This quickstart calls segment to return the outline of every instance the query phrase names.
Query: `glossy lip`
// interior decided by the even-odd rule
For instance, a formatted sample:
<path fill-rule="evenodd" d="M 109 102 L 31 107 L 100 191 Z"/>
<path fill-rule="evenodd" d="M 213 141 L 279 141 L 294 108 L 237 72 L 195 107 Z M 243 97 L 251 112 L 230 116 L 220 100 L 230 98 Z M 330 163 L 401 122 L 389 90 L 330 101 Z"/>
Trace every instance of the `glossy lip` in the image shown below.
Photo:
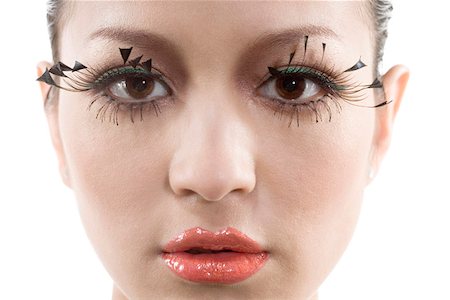
<path fill-rule="evenodd" d="M 187 230 L 169 242 L 163 249 L 162 257 L 167 266 L 178 276 L 189 281 L 208 283 L 221 283 L 228 284 L 240 282 L 248 278 L 261 269 L 269 257 L 269 254 L 261 248 L 258 243 L 236 229 L 229 227 L 214 233 L 199 227 L 195 227 Z"/>

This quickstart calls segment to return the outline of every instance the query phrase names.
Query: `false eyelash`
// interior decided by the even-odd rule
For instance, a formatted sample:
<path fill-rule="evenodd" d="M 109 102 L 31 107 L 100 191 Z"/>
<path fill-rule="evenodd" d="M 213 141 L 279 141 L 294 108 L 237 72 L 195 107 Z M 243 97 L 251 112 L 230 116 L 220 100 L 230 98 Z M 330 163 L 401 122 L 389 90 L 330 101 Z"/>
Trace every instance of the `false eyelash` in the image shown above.
<path fill-rule="evenodd" d="M 267 100 L 263 99 L 261 103 L 273 109 L 275 116 L 279 111 L 280 117 L 289 112 L 290 114 L 289 128 L 296 114 L 297 126 L 299 126 L 299 114 L 306 109 L 312 112 L 315 117 L 315 122 L 323 121 L 322 113 L 324 109 L 328 114 L 328 121 L 331 122 L 332 112 L 329 102 L 333 102 L 339 114 L 343 109 L 338 99 L 355 106 L 370 108 L 378 108 L 390 103 L 393 101 L 385 101 L 379 104 L 372 106 L 360 105 L 354 103 L 362 101 L 366 98 L 361 92 L 367 89 L 372 89 L 383 88 L 382 84 L 377 77 L 371 84 L 364 85 L 353 82 L 350 73 L 358 70 L 366 66 L 360 59 L 351 67 L 343 71 L 336 71 L 335 66 L 328 67 L 322 63 L 325 55 L 326 44 L 322 42 L 322 56 L 320 62 L 311 64 L 305 63 L 305 59 L 308 45 L 308 36 L 305 36 L 303 57 L 302 61 L 293 66 L 291 64 L 296 51 L 290 53 L 289 64 L 277 68 L 273 67 L 268 67 L 269 73 L 269 77 L 261 81 L 258 85 L 258 89 L 264 84 L 270 81 L 289 76 L 296 75 L 312 80 L 327 92 L 319 98 L 305 103 L 303 102 L 285 101 L 275 98 Z M 278 69 L 287 67 L 281 70 Z"/>
<path fill-rule="evenodd" d="M 102 102 L 101 106 L 97 109 L 96 118 L 103 122 L 106 120 L 114 124 L 119 125 L 119 121 L 118 112 L 124 110 L 129 111 L 129 118 L 133 124 L 138 117 L 142 122 L 144 119 L 144 111 L 149 111 L 148 107 L 152 107 L 156 117 L 161 113 L 160 102 L 166 101 L 166 99 L 155 99 L 150 101 L 122 102 L 115 99 L 105 92 L 105 88 L 112 83 L 134 76 L 141 76 L 153 80 L 160 80 L 163 85 L 170 91 L 166 84 L 161 80 L 161 74 L 150 72 L 142 68 L 130 66 L 114 67 L 114 68 L 104 71 L 98 71 L 92 67 L 88 73 L 81 73 L 72 77 L 72 82 L 65 82 L 74 91 L 83 92 L 87 92 L 93 97 L 86 110 L 90 112 L 93 105 L 98 102 Z"/>
<path fill-rule="evenodd" d="M 149 72 L 143 69 L 135 67 L 121 67 L 111 69 L 103 73 L 99 72 L 100 76 L 96 76 L 92 87 L 89 91 L 94 98 L 89 104 L 87 110 L 90 111 L 93 104 L 101 100 L 105 100 L 104 102 L 97 111 L 96 118 L 101 120 L 103 122 L 106 118 L 106 112 L 110 109 L 108 120 L 114 124 L 119 125 L 119 121 L 118 114 L 120 110 L 125 110 L 130 112 L 129 116 L 132 123 L 135 123 L 136 112 L 142 122 L 143 120 L 143 112 L 152 109 L 157 117 L 162 113 L 160 105 L 164 105 L 173 100 L 170 96 L 173 94 L 170 88 L 162 79 L 162 75 L 157 73 Z M 130 76 L 144 77 L 153 80 L 158 80 L 162 84 L 169 94 L 166 96 L 147 101 L 143 101 L 123 102 L 113 98 L 112 96 L 105 92 L 106 88 L 112 83 L 120 81 L 132 77 Z"/>
<path fill-rule="evenodd" d="M 290 64 L 286 66 L 282 66 L 277 69 L 273 67 L 268 67 L 271 76 L 262 80 L 262 83 L 258 83 L 258 88 L 270 81 L 289 76 L 296 75 L 311 80 L 325 90 L 326 94 L 322 95 L 317 99 L 306 102 L 297 102 L 289 100 L 283 100 L 275 98 L 262 99 L 262 104 L 274 111 L 274 116 L 278 113 L 282 116 L 288 114 L 290 118 L 288 128 L 296 116 L 297 126 L 300 127 L 300 114 L 306 110 L 310 111 L 316 123 L 325 119 L 323 115 L 324 111 L 328 114 L 328 121 L 331 122 L 332 118 L 332 109 L 329 102 L 331 102 L 339 113 L 343 110 L 338 98 L 345 98 L 350 100 L 352 98 L 349 80 L 349 76 L 339 76 L 340 73 L 336 72 L 334 67 L 319 66 L 318 64 L 306 64 L 302 62 L 293 66 Z M 285 69 L 279 70 L 281 68 Z"/>
<path fill-rule="evenodd" d="M 294 103 L 284 102 L 274 99 L 269 102 L 265 101 L 261 101 L 262 105 L 274 111 L 273 115 L 280 114 L 280 121 L 283 115 L 288 115 L 290 119 L 288 125 L 289 128 L 295 118 L 296 120 L 298 128 L 300 125 L 300 116 L 303 111 L 311 112 L 313 120 L 317 123 L 320 121 L 324 121 L 323 113 L 324 109 L 328 115 L 328 121 L 331 122 L 332 116 L 332 105 L 329 103 L 331 102 L 339 113 L 342 109 L 342 106 L 336 98 L 328 94 L 326 94 L 316 100 L 305 103 Z"/>
<path fill-rule="evenodd" d="M 69 77 L 67 75 L 61 76 L 61 79 L 69 88 L 57 84 L 53 84 L 57 87 L 67 91 L 78 92 L 84 92 L 93 90 L 97 90 L 108 84 L 131 75 L 131 76 L 142 75 L 152 79 L 157 79 L 161 80 L 162 76 L 161 73 L 154 73 L 138 65 L 134 66 L 128 66 L 118 66 L 111 68 L 98 68 L 92 67 L 81 70 Z M 153 67 L 153 69 L 158 70 Z"/>
<path fill-rule="evenodd" d="M 106 87 L 111 83 L 132 76 L 142 75 L 154 80 L 159 80 L 167 89 L 171 96 L 171 90 L 162 78 L 161 74 L 151 72 L 152 66 L 152 59 L 141 62 L 143 55 L 129 60 L 132 48 L 119 48 L 124 64 L 123 66 L 111 69 L 105 68 L 88 68 L 76 60 L 73 68 L 59 62 L 46 71 L 37 80 L 61 89 L 74 92 L 91 92 L 93 99 L 86 110 L 91 110 L 92 105 L 102 99 L 106 99 L 104 104 L 97 110 L 96 118 L 104 122 L 108 110 L 110 110 L 108 120 L 119 126 L 118 117 L 119 110 L 127 108 L 130 112 L 130 118 L 133 124 L 136 110 L 143 121 L 143 111 L 153 107 L 156 117 L 161 111 L 159 104 L 165 104 L 173 98 L 167 96 L 144 102 L 139 101 L 126 103 L 115 99 L 105 92 Z M 307 108 L 314 114 L 316 122 L 323 119 L 321 110 L 326 110 L 329 116 L 328 120 L 331 121 L 332 111 L 329 102 L 333 102 L 339 113 L 343 108 L 337 99 L 341 99 L 350 104 L 361 107 L 377 108 L 388 104 L 393 101 L 386 101 L 374 106 L 359 105 L 354 103 L 365 99 L 360 92 L 367 89 L 383 88 L 382 84 L 377 77 L 371 84 L 365 85 L 351 83 L 351 77 L 349 73 L 356 71 L 366 66 L 360 59 L 351 67 L 341 72 L 336 71 L 334 67 L 327 67 L 322 64 L 327 44 L 322 43 L 322 57 L 319 63 L 311 64 L 305 64 L 308 42 L 308 36 L 305 36 L 303 59 L 297 66 L 290 66 L 296 51 L 291 54 L 287 68 L 280 71 L 273 67 L 268 67 L 271 77 L 262 81 L 265 82 L 288 75 L 300 75 L 319 84 L 327 93 L 318 99 L 305 103 L 299 103 L 291 101 L 283 101 L 279 99 L 272 99 L 262 104 L 270 103 L 270 107 L 275 107 L 275 114 L 279 111 L 282 116 L 286 107 L 291 114 L 290 127 L 295 113 L 297 117 L 297 123 L 299 127 L 299 113 Z M 58 76 L 65 86 L 56 83 L 50 74 Z M 71 77 L 67 76 L 66 72 L 71 72 Z"/>
<path fill-rule="evenodd" d="M 122 102 L 115 99 L 105 92 L 105 90 L 109 84 L 134 76 L 141 76 L 153 80 L 158 80 L 172 96 L 171 88 L 162 79 L 162 73 L 152 66 L 152 59 L 142 62 L 141 63 L 142 55 L 128 61 L 132 48 L 130 48 L 119 48 L 124 62 L 124 66 L 117 66 L 112 68 L 104 67 L 87 67 L 76 61 L 74 67 L 71 68 L 60 62 L 54 65 L 51 69 L 46 71 L 38 80 L 43 81 L 50 85 L 67 91 L 76 92 L 88 92 L 93 98 L 86 109 L 90 111 L 94 103 L 99 102 L 99 100 L 106 100 L 97 111 L 96 118 L 103 122 L 107 119 L 114 124 L 119 125 L 118 111 L 126 109 L 130 112 L 130 120 L 134 124 L 136 112 L 139 116 L 141 121 L 143 121 L 143 112 L 152 106 L 156 116 L 161 113 L 160 104 L 165 104 L 170 100 L 174 100 L 167 96 L 163 97 L 168 99 L 156 99 L 149 101 Z M 50 75 L 50 73 L 60 77 L 62 84 L 57 84 Z M 71 71 L 70 77 L 63 73 Z M 156 69 L 157 73 L 151 71 Z"/>

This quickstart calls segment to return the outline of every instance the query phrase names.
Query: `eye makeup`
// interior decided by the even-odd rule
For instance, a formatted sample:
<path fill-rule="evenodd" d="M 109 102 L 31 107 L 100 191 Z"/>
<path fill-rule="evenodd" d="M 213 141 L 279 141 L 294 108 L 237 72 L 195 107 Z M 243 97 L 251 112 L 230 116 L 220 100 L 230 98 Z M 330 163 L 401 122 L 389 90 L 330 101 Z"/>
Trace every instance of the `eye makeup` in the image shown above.
<path fill-rule="evenodd" d="M 173 102 L 173 91 L 167 83 L 162 72 L 153 67 L 151 58 L 143 62 L 143 55 L 129 60 L 133 47 L 129 48 L 119 48 L 123 62 L 122 66 L 97 68 L 88 67 L 76 61 L 72 68 L 59 61 L 36 80 L 42 81 L 54 87 L 73 92 L 87 92 L 92 98 L 87 109 L 90 110 L 97 103 L 101 104 L 96 113 L 97 119 L 119 125 L 119 116 L 128 110 L 130 119 L 133 124 L 137 115 L 142 122 L 146 111 L 153 110 L 157 117 L 161 111 L 161 107 Z M 322 56 L 319 62 L 312 63 L 306 60 L 309 37 L 305 35 L 303 57 L 298 63 L 291 64 L 297 49 L 290 54 L 288 65 L 282 66 L 268 66 L 268 74 L 260 81 L 254 95 L 262 105 L 283 116 L 287 114 L 290 118 L 289 127 L 296 116 L 298 127 L 300 123 L 300 112 L 308 110 L 316 123 L 327 119 L 330 123 L 332 116 L 332 109 L 330 105 L 332 102 L 339 113 L 342 109 L 340 100 L 356 106 L 367 107 L 380 107 L 391 102 L 386 101 L 374 106 L 367 106 L 356 103 L 365 99 L 364 90 L 375 88 L 383 88 L 381 83 L 377 78 L 370 84 L 361 84 L 353 81 L 350 74 L 367 66 L 360 59 L 352 66 L 341 72 L 322 63 L 327 45 L 322 42 Z M 53 79 L 52 75 L 58 77 L 58 83 Z"/>
<path fill-rule="evenodd" d="M 171 89 L 164 81 L 162 75 L 154 72 L 149 72 L 142 68 L 130 66 L 122 66 L 124 67 L 115 68 L 107 71 L 94 81 L 93 86 L 89 91 L 92 95 L 93 99 L 89 102 L 88 111 L 97 102 L 103 103 L 97 111 L 96 118 L 103 122 L 107 119 L 117 125 L 119 125 L 119 119 L 118 117 L 119 111 L 128 111 L 132 123 L 135 123 L 136 113 L 142 122 L 144 113 L 152 108 L 157 117 L 161 111 L 160 105 L 166 102 L 173 99 L 169 97 L 172 93 Z M 160 91 L 159 94 L 148 99 L 150 94 L 155 91 Z"/>
<path fill-rule="evenodd" d="M 277 68 L 268 66 L 268 73 L 257 88 L 254 96 L 261 100 L 260 103 L 274 111 L 274 116 L 279 112 L 281 117 L 285 115 L 290 118 L 289 127 L 293 120 L 297 119 L 297 126 L 300 126 L 300 116 L 303 111 L 307 111 L 311 113 L 312 118 L 316 123 L 320 121 L 327 120 L 331 123 L 333 107 L 335 107 L 338 113 L 342 111 L 342 101 L 355 106 L 371 108 L 377 108 L 391 103 L 386 101 L 373 106 L 356 103 L 363 101 L 367 98 L 364 91 L 370 89 L 383 89 L 383 86 L 377 77 L 371 84 L 364 84 L 356 82 L 351 74 L 367 66 L 360 58 L 353 66 L 342 71 L 339 71 L 332 66 L 330 67 L 323 63 L 326 49 L 326 44 L 322 42 L 322 55 L 319 62 L 306 61 L 306 55 L 308 48 L 308 43 L 309 37 L 305 35 L 304 42 L 304 48 L 303 55 L 299 62 L 292 64 L 292 60 L 297 52 L 297 49 L 290 53 L 288 64 Z M 263 94 L 263 98 L 258 91 L 260 87 L 275 81 L 277 88 L 296 90 L 310 96 L 308 97 L 294 97 L 299 93 L 289 96 L 289 93 L 285 93 L 285 97 L 268 97 Z M 315 85 L 317 93 L 312 95 L 305 90 Z"/>
<path fill-rule="evenodd" d="M 119 125 L 119 112 L 124 111 L 128 111 L 131 122 L 134 123 L 137 115 L 143 122 L 145 112 L 152 109 L 157 117 L 161 111 L 162 104 L 168 104 L 171 100 L 172 90 L 166 82 L 162 73 L 152 65 L 152 58 L 142 62 L 142 55 L 133 59 L 129 59 L 131 53 L 133 48 L 119 48 L 121 56 L 123 60 L 123 65 L 111 68 L 107 66 L 96 68 L 91 67 L 87 68 L 79 62 L 75 62 L 75 66 L 71 68 L 59 61 L 36 80 L 42 81 L 56 88 L 71 92 L 87 92 L 92 99 L 86 109 L 90 111 L 95 103 L 101 103 L 96 113 L 96 119 L 103 121 L 107 120 L 114 124 Z M 148 98 L 148 95 L 154 90 L 165 91 L 156 97 Z M 51 74 L 58 76 L 60 80 L 59 84 L 54 80 Z"/>

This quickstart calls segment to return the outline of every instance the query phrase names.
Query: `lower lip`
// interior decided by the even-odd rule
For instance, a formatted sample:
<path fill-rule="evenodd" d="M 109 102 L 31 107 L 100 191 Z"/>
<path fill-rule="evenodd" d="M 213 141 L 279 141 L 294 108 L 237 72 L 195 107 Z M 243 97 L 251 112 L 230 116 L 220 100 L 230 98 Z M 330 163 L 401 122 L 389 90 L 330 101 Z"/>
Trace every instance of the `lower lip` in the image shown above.
<path fill-rule="evenodd" d="M 216 283 L 233 284 L 245 280 L 260 270 L 268 259 L 268 252 L 255 253 L 223 252 L 216 253 L 192 254 L 185 252 L 176 252 L 174 253 L 163 253 L 162 256 L 167 266 L 178 276 L 189 281 L 205 283 Z"/>

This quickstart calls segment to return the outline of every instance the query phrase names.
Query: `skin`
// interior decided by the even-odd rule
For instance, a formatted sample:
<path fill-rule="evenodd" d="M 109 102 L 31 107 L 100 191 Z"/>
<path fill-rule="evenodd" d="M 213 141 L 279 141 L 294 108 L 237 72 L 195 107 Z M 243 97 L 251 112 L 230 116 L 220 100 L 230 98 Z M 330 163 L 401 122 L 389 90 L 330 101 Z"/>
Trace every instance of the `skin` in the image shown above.
<path fill-rule="evenodd" d="M 330 27 L 338 37 L 311 34 L 308 61 L 320 59 L 322 41 L 328 43 L 324 61 L 339 70 L 350 68 L 360 57 L 368 66 L 352 74 L 357 82 L 367 84 L 374 80 L 374 43 L 368 17 L 359 2 L 314 2 L 298 1 L 287 4 L 279 2 L 217 2 L 197 3 L 119 2 L 113 3 L 98 2 L 72 3 L 60 36 L 60 60 L 69 65 L 76 60 L 92 65 L 104 62 L 112 67 L 121 63 L 118 48 L 134 46 L 131 58 L 143 54 L 170 79 L 174 94 L 173 104 L 161 105 L 161 114 L 157 117 L 151 112 L 144 112 L 144 122 L 131 123 L 127 111 L 119 115 L 120 126 L 94 118 L 101 104 L 95 103 L 91 111 L 85 110 L 93 98 L 87 94 L 61 91 L 55 104 L 46 109 L 51 136 L 58 156 L 63 180 L 76 194 L 81 218 L 88 236 L 114 283 L 113 299 L 317 299 L 317 290 L 338 261 L 347 246 L 356 225 L 365 187 L 370 182 L 369 173 L 377 170 L 390 141 L 392 127 L 409 75 L 408 69 L 399 65 L 391 68 L 383 77 L 386 99 L 394 99 L 393 103 L 378 109 L 355 107 L 340 101 L 343 108 L 340 113 L 332 106 L 332 119 L 315 123 L 310 111 L 301 112 L 299 126 L 287 116 L 282 117 L 256 100 L 250 92 L 267 73 L 267 66 L 287 65 L 289 54 L 298 46 L 298 55 L 294 61 L 301 61 L 303 41 L 269 50 L 249 53 L 250 46 L 261 34 L 310 24 Z M 232 285 L 192 284 L 173 275 L 159 256 L 163 246 L 184 230 L 197 226 L 213 231 L 232 226 L 254 239 L 270 254 L 270 259 L 258 273 L 243 282 Z M 176 45 L 176 51 L 161 53 L 145 49 L 145 40 L 130 42 L 88 38 L 92 33 L 104 26 L 121 26 L 159 34 Z M 373 90 L 367 90 L 363 103 L 368 106 L 378 103 Z M 38 66 L 39 76 L 52 64 L 41 62 Z M 41 82 L 42 97 L 47 98 L 49 86 Z M 176 55 L 181 62 L 173 63 Z"/>

